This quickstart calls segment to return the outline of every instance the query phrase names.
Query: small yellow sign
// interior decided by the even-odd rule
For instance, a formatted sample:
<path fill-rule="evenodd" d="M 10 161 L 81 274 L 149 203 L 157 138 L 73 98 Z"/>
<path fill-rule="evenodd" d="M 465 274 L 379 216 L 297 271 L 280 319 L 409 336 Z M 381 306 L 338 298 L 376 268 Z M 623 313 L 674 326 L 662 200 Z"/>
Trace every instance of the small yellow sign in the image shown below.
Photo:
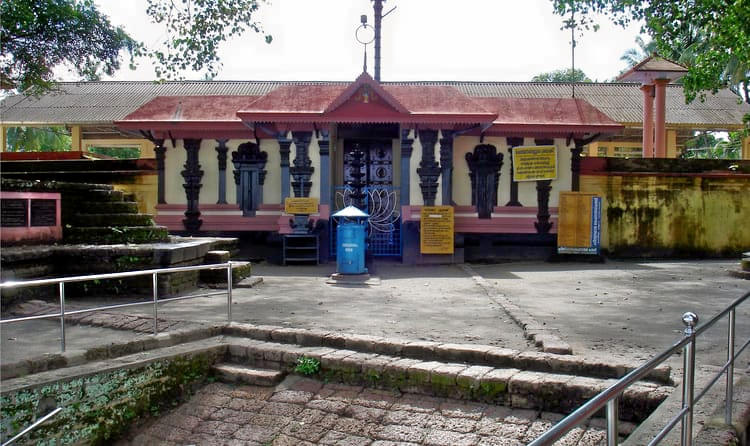
<path fill-rule="evenodd" d="M 318 198 L 310 198 L 299 197 L 295 198 L 285 198 L 285 213 L 290 214 L 297 214 L 306 215 L 318 213 Z"/>
<path fill-rule="evenodd" d="M 454 254 L 454 210 L 452 206 L 423 206 L 421 210 L 420 241 L 420 252 L 423 254 Z"/>
<path fill-rule="evenodd" d="M 513 163 L 513 181 L 525 181 L 548 180 L 557 179 L 557 151 L 555 146 L 521 146 L 512 149 Z"/>

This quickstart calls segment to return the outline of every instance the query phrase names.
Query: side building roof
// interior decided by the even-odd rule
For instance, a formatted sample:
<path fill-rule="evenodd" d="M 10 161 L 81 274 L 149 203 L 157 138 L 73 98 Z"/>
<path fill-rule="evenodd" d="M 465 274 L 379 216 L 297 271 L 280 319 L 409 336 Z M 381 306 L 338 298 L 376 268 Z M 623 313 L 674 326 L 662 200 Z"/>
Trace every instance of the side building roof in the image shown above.
<path fill-rule="evenodd" d="M 51 124 L 82 124 L 102 125 L 121 120 L 157 96 L 195 96 L 208 95 L 231 96 L 262 96 L 284 85 L 325 85 L 348 86 L 351 82 L 249 81 L 177 81 L 160 83 L 145 81 L 103 81 L 99 82 L 67 82 L 58 84 L 58 90 L 38 97 L 17 95 L 6 97 L 0 104 L 0 120 L 3 124 L 18 125 Z M 615 121 L 626 125 L 639 126 L 642 119 L 642 92 L 636 83 L 556 83 L 510 82 L 419 81 L 415 82 L 383 82 L 383 86 L 450 86 L 469 96 L 479 98 L 571 98 L 575 89 L 575 97 L 583 99 Z M 667 125 L 700 129 L 736 129 L 742 127 L 742 117 L 750 111 L 750 104 L 740 103 L 740 97 L 726 89 L 706 96 L 705 101 L 696 100 L 686 105 L 681 85 L 668 85 L 667 90 Z"/>

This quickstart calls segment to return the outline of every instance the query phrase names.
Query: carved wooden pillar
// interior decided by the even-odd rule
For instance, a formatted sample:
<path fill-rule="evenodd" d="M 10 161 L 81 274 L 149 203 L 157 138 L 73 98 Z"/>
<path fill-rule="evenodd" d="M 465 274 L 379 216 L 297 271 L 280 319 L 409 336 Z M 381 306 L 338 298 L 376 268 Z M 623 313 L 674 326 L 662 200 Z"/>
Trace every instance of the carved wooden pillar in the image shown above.
<path fill-rule="evenodd" d="M 184 147 L 187 153 L 186 163 L 184 165 L 184 169 L 181 173 L 185 181 L 183 185 L 186 195 L 187 205 L 187 209 L 184 214 L 183 224 L 188 232 L 193 232 L 198 231 L 203 222 L 199 218 L 201 214 L 199 208 L 199 196 L 202 185 L 201 180 L 204 174 L 199 163 L 199 151 L 201 139 L 183 139 Z"/>
<path fill-rule="evenodd" d="M 279 145 L 280 157 L 281 179 L 281 200 L 283 205 L 285 198 L 290 197 L 290 176 L 289 172 L 290 164 L 290 147 L 292 143 L 292 140 L 286 137 L 286 132 L 277 137 Z"/>
<path fill-rule="evenodd" d="M 320 204 L 329 204 L 331 192 L 330 187 L 329 159 L 330 147 L 330 138 L 328 130 L 320 130 L 318 139 L 320 159 Z"/>
<path fill-rule="evenodd" d="M 549 221 L 550 216 L 549 209 L 549 200 L 551 188 L 551 180 L 536 180 L 537 200 L 538 211 L 537 216 L 537 222 L 535 222 L 535 227 L 538 233 L 543 234 L 549 233 L 552 225 Z M 554 145 L 554 139 L 535 139 L 535 145 Z"/>
<path fill-rule="evenodd" d="M 401 134 L 401 205 L 410 205 L 410 160 L 412 153 L 414 139 L 409 138 L 410 129 L 402 129 Z"/>
<path fill-rule="evenodd" d="M 476 206 L 479 219 L 490 219 L 493 207 L 497 205 L 497 195 L 500 172 L 503 162 L 503 153 L 498 153 L 495 146 L 487 144 L 483 144 L 475 147 L 474 152 L 465 154 L 465 158 L 469 167 L 472 192 L 472 205 Z"/>
<path fill-rule="evenodd" d="M 523 137 L 510 137 L 506 138 L 510 160 L 510 199 L 505 206 L 522 206 L 518 198 L 518 183 L 513 180 L 514 171 L 512 151 L 514 147 L 523 145 Z"/>
<path fill-rule="evenodd" d="M 152 141 L 155 145 L 154 150 L 156 158 L 157 168 L 157 204 L 166 204 L 165 195 L 165 158 L 166 148 L 164 145 L 164 139 L 156 139 Z"/>
<path fill-rule="evenodd" d="M 314 171 L 311 160 L 309 157 L 309 146 L 312 135 L 312 131 L 297 131 L 292 133 L 295 146 L 295 158 L 293 162 L 293 167 L 290 168 L 290 173 L 293 179 L 292 186 L 295 197 L 309 197 L 310 191 L 312 184 L 310 180 L 311 176 Z"/>
<path fill-rule="evenodd" d="M 226 197 L 226 177 L 227 155 L 228 149 L 226 145 L 229 139 L 217 139 L 218 146 L 216 148 L 219 174 L 218 181 L 218 195 L 217 204 L 227 204 Z"/>
<path fill-rule="evenodd" d="M 453 161 L 453 143 L 454 139 L 452 130 L 441 130 L 440 149 L 440 164 L 442 171 L 441 177 L 442 181 L 442 205 L 452 205 L 452 183 Z"/>
<path fill-rule="evenodd" d="M 438 185 L 438 178 L 441 172 L 439 164 L 435 159 L 434 151 L 437 140 L 437 130 L 421 130 L 418 132 L 420 141 L 422 148 L 422 158 L 417 172 L 420 177 L 420 184 L 424 205 L 429 206 L 434 206 Z"/>

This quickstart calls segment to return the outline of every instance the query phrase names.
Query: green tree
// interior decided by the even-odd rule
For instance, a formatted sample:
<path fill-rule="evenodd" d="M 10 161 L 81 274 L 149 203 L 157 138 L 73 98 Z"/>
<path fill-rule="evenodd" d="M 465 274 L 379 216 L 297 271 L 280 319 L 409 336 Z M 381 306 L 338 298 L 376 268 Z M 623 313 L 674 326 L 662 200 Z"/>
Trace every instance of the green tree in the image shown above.
<path fill-rule="evenodd" d="M 638 47 L 636 48 L 631 48 L 625 51 L 619 59 L 626 63 L 629 68 L 637 64 L 652 54 L 656 52 L 656 46 L 654 41 L 645 42 L 642 36 L 636 36 L 635 41 Z"/>
<path fill-rule="evenodd" d="M 133 54 L 138 44 L 120 28 L 113 27 L 106 16 L 101 15 L 91 0 L 78 1 L 72 0 L 3 0 L 0 4 L 0 39 L 3 55 L 0 59 L 0 86 L 5 90 L 17 90 L 24 91 L 31 89 L 36 93 L 53 87 L 53 68 L 62 65 L 68 65 L 81 77 L 88 80 L 96 80 L 101 73 L 111 74 L 120 68 L 120 50 L 124 49 Z"/>
<path fill-rule="evenodd" d="M 530 80 L 533 82 L 592 82 L 590 78 L 580 69 L 576 69 L 574 70 L 569 68 L 567 69 L 562 69 L 541 73 L 535 76 Z"/>
<path fill-rule="evenodd" d="M 54 69 L 61 66 L 69 67 L 84 80 L 96 80 L 103 74 L 112 75 L 121 66 L 121 53 L 127 52 L 132 67 L 136 57 L 146 55 L 152 59 L 156 75 L 160 78 L 178 78 L 182 70 L 204 71 L 213 77 L 222 65 L 216 51 L 221 42 L 250 30 L 262 33 L 261 26 L 251 18 L 264 0 L 148 0 L 147 12 L 152 21 L 166 28 L 165 38 L 157 47 L 149 48 L 129 35 L 121 28 L 112 26 L 108 17 L 102 14 L 91 0 L 1 0 L 0 5 L 0 44 L 2 48 L 0 59 L 0 87 L 5 90 L 25 91 L 37 94 L 54 88 Z M 266 42 L 271 42 L 271 35 L 265 35 Z"/>
<path fill-rule="evenodd" d="M 555 12 L 564 17 L 573 17 L 565 20 L 565 28 L 579 27 L 596 29 L 594 15 L 603 14 L 616 24 L 625 26 L 633 22 L 642 22 L 642 32 L 647 32 L 654 41 L 660 54 L 669 58 L 677 48 L 690 49 L 693 54 L 688 74 L 682 79 L 687 102 L 704 96 L 706 91 L 716 92 L 720 88 L 732 86 L 736 89 L 739 85 L 747 92 L 747 83 L 750 78 L 750 0 L 683 0 L 661 1 L 617 0 L 552 0 Z"/>
<path fill-rule="evenodd" d="M 67 130 L 61 126 L 54 127 L 8 127 L 7 140 L 8 151 L 13 152 L 25 152 L 40 151 L 44 152 L 55 151 L 70 151 L 72 147 L 72 142 L 71 137 Z"/>
<path fill-rule="evenodd" d="M 693 137 L 685 142 L 685 149 L 681 155 L 682 158 L 693 159 L 741 159 L 742 136 L 742 132 L 730 132 L 728 140 L 716 138 L 716 136 L 709 132 L 699 132 Z"/>

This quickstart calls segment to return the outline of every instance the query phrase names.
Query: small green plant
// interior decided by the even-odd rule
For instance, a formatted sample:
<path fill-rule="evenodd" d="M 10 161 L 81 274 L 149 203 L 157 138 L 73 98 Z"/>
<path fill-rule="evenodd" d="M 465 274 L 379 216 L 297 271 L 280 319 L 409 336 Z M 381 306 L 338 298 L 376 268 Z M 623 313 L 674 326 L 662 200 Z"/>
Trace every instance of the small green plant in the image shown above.
<path fill-rule="evenodd" d="M 313 375 L 319 372 L 320 368 L 320 361 L 314 358 L 313 358 L 303 356 L 297 359 L 297 364 L 294 370 L 297 373 L 307 376 Z"/>

